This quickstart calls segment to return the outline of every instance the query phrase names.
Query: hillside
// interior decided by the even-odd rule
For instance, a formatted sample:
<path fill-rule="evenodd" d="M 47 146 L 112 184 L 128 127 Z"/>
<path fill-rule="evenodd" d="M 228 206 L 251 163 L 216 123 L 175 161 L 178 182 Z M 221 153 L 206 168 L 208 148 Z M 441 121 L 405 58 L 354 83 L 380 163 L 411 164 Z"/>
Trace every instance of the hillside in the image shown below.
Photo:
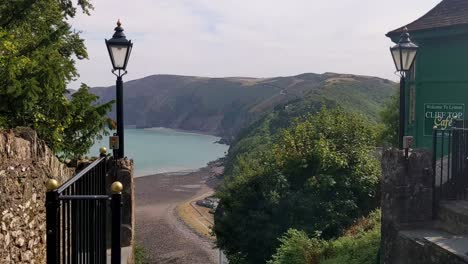
<path fill-rule="evenodd" d="M 244 78 L 240 77 L 224 78 L 211 78 L 169 75 L 155 75 L 136 80 L 125 82 L 124 89 L 125 124 L 129 126 L 144 127 L 164 127 L 188 130 L 195 130 L 218 135 L 230 140 L 241 130 L 262 117 L 279 105 L 286 105 L 291 102 L 296 102 L 305 98 L 314 101 L 328 100 L 335 101 L 346 109 L 363 113 L 374 122 L 378 120 L 378 113 L 384 101 L 392 95 L 395 89 L 395 83 L 384 79 L 373 77 L 331 73 L 319 74 L 308 73 L 295 76 L 270 78 Z M 115 86 L 93 88 L 91 91 L 100 97 L 101 102 L 106 102 L 115 98 Z"/>
<path fill-rule="evenodd" d="M 331 240 L 337 237 L 357 219 L 366 215 L 378 205 L 379 199 L 378 194 L 380 167 L 378 160 L 374 157 L 376 125 L 369 122 L 366 116 L 350 112 L 342 107 L 333 107 L 333 101 L 324 102 L 329 108 L 322 108 L 322 103 L 305 100 L 297 103 L 291 104 L 286 108 L 278 108 L 239 134 L 231 145 L 224 163 L 226 167 L 223 184 L 217 189 L 216 196 L 221 199 L 215 213 L 214 229 L 217 239 L 217 246 L 222 249 L 231 262 L 255 264 L 267 262 L 280 244 L 279 239 L 291 228 L 303 231 L 312 237 Z M 287 261 L 277 263 L 306 263 L 297 261 Z M 370 253 L 375 255 L 377 251 L 372 249 Z"/>

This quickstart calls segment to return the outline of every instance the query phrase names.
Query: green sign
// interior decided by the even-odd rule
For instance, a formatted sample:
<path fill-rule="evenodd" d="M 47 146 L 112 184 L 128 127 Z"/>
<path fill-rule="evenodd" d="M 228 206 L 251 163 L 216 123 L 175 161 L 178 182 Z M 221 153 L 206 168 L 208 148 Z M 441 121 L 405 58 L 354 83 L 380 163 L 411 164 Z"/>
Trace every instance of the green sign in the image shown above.
<path fill-rule="evenodd" d="M 424 103 L 424 136 L 431 136 L 433 133 L 433 127 L 435 126 L 439 129 L 448 129 L 452 127 L 455 120 L 460 119 L 464 119 L 465 109 L 465 104 L 449 103 Z"/>

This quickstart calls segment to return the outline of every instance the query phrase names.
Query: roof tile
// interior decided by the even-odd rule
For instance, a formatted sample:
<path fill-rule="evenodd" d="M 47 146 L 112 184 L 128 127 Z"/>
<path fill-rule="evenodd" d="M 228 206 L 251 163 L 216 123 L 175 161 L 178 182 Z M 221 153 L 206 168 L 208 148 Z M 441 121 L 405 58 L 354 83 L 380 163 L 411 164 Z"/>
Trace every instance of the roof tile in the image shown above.
<path fill-rule="evenodd" d="M 436 28 L 453 26 L 458 25 L 468 24 L 468 0 L 444 0 L 423 16 L 415 21 L 405 26 L 399 28 L 388 33 L 387 35 L 403 32 L 403 28 L 407 27 L 409 31 L 415 31 Z"/>

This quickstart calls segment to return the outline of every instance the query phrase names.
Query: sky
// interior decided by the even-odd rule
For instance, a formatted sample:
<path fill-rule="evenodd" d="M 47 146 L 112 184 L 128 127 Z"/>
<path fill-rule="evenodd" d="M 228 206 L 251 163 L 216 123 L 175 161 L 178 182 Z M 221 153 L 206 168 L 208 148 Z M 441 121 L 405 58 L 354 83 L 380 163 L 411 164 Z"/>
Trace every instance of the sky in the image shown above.
<path fill-rule="evenodd" d="M 74 29 L 81 31 L 89 54 L 89 59 L 76 62 L 80 77 L 68 86 L 75 90 L 83 82 L 92 87 L 113 85 L 115 81 L 104 39 L 112 37 L 117 19 L 121 20 L 127 36 L 134 44 L 124 81 L 136 79 L 155 74 L 170 74 L 213 77 L 261 77 L 290 76 L 308 72 L 318 73 L 333 72 L 374 76 L 394 80 L 398 79 L 389 51 L 392 42 L 385 36 L 387 32 L 416 20 L 435 6 L 440 0 L 293 0 L 104 0 L 93 0 L 94 9 L 89 16 L 81 14 L 70 21 Z"/>

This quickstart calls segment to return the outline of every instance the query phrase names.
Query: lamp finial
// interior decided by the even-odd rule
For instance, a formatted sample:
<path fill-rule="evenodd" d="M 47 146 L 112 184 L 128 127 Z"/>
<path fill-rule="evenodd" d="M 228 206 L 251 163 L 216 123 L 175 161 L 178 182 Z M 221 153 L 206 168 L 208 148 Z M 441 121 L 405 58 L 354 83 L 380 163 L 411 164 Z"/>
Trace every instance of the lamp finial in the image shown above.
<path fill-rule="evenodd" d="M 117 22 L 117 26 L 120 27 L 122 23 L 121 22 L 120 17 Z"/>

